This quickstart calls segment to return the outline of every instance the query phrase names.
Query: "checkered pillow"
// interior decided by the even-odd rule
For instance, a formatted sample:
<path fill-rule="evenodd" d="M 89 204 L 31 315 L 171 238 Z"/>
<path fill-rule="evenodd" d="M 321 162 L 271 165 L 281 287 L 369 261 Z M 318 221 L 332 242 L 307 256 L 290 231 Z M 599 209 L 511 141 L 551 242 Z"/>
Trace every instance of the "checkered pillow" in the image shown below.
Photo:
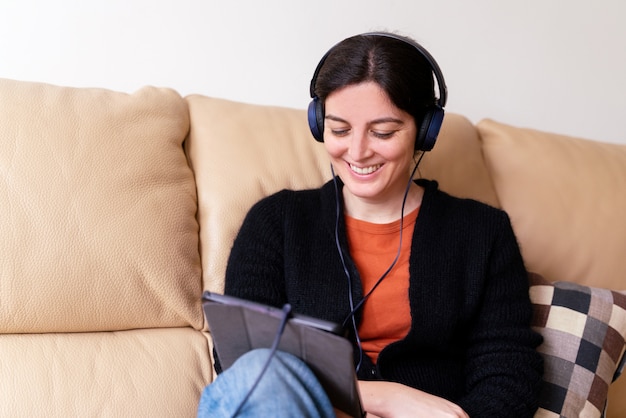
<path fill-rule="evenodd" d="M 621 373 L 624 352 L 626 347 L 626 293 L 584 286 L 569 282 L 548 282 L 539 275 L 530 273 L 530 297 L 534 307 L 533 328 L 543 336 L 544 342 L 537 348 L 544 358 L 544 379 L 540 402 L 540 406 L 535 417 L 600 417 L 604 414 L 609 386 Z"/>

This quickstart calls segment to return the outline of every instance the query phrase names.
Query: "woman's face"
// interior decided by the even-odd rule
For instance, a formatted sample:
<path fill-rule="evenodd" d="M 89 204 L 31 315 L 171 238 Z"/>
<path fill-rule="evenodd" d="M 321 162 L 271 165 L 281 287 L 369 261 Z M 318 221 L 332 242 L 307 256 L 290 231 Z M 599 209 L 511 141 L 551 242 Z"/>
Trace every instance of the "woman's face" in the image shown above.
<path fill-rule="evenodd" d="M 347 86 L 332 93 L 325 100 L 324 143 L 336 173 L 345 182 L 344 195 L 346 202 L 355 200 L 371 203 L 397 202 L 403 195 L 410 177 L 417 129 L 413 117 L 393 104 L 384 90 L 375 81 Z"/>

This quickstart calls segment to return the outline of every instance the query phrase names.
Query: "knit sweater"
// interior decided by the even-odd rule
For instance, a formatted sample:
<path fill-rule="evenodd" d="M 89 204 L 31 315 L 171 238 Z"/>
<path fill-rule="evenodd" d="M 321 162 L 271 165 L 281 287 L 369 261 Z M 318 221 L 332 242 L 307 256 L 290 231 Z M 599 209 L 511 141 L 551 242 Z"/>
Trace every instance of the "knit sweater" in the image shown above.
<path fill-rule="evenodd" d="M 541 343 L 541 337 L 529 328 L 532 312 L 529 298 L 527 273 L 508 217 L 505 212 L 473 200 L 453 197 L 440 190 L 434 181 L 418 180 L 425 191 L 413 235 L 409 265 L 409 299 L 411 314 L 411 329 L 405 338 L 385 347 L 374 365 L 366 355 L 358 372 L 359 379 L 368 380 L 379 379 L 401 383 L 447 399 L 459 405 L 472 417 L 531 417 L 536 409 L 542 371 L 542 359 L 535 349 Z M 288 302 L 296 312 L 340 323 L 350 314 L 348 291 L 350 287 L 356 304 L 363 296 L 359 274 L 350 256 L 345 229 L 341 195 L 330 181 L 319 189 L 295 191 L 283 190 L 258 202 L 249 212 L 234 243 L 227 267 L 225 293 L 279 307 Z M 348 278 L 335 243 L 335 228 L 338 221 L 338 239 L 344 255 Z M 359 310 L 355 315 L 358 324 L 362 318 Z"/>

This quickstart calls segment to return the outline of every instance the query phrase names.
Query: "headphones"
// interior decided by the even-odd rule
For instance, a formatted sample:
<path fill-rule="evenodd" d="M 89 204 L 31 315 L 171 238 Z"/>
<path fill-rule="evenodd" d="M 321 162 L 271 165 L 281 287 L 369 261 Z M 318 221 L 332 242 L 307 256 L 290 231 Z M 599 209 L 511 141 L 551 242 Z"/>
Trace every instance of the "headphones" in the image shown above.
<path fill-rule="evenodd" d="M 444 108 L 447 98 L 447 88 L 445 84 L 444 78 L 439 66 L 430 53 L 416 42 L 405 39 L 390 33 L 380 32 L 363 33 L 361 36 L 378 36 L 390 38 L 398 40 L 410 45 L 422 56 L 426 59 L 430 66 L 437 82 L 439 93 L 439 97 L 435 105 L 429 107 L 421 124 L 418 128 L 415 145 L 415 150 L 430 151 L 434 146 L 442 124 L 444 116 Z M 315 86 L 318 75 L 326 59 L 335 47 L 332 47 L 321 59 L 316 68 L 310 84 L 310 95 L 312 99 L 308 107 L 308 121 L 311 132 L 314 138 L 319 142 L 323 142 L 324 122 L 325 117 L 323 104 L 315 93 Z"/>

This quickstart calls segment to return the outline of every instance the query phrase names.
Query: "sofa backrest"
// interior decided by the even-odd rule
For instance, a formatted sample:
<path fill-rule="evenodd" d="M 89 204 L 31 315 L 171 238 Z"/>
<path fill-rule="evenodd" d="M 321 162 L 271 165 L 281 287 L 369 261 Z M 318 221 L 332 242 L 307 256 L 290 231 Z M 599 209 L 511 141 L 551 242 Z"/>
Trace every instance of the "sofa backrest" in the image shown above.
<path fill-rule="evenodd" d="M 198 194 L 198 212 L 204 288 L 219 292 L 223 290 L 223 279 L 228 256 L 235 236 L 249 208 L 260 199 L 283 188 L 297 189 L 318 187 L 331 178 L 329 162 L 323 145 L 314 140 L 309 130 L 304 110 L 241 103 L 198 95 L 186 97 L 190 109 L 191 129 L 185 147 L 192 168 L 195 174 Z M 461 115 L 449 114 L 445 119 L 440 136 L 433 151 L 424 157 L 419 172 L 419 176 L 438 180 L 442 189 L 457 195 L 474 198 L 496 205 L 498 201 L 482 157 L 478 135 L 473 125 Z"/>
<path fill-rule="evenodd" d="M 196 181 L 198 197 L 198 219 L 200 226 L 200 248 L 202 260 L 204 288 L 219 292 L 223 291 L 223 280 L 226 264 L 234 238 L 249 208 L 261 198 L 284 188 L 306 188 L 317 187 L 331 177 L 323 147 L 316 144 L 306 129 L 306 120 L 302 111 L 293 109 L 248 104 L 196 95 L 187 98 L 192 125 L 185 147 Z"/>
<path fill-rule="evenodd" d="M 484 120 L 477 124 L 481 137 L 486 163 L 503 208 L 510 216 L 527 268 L 551 281 L 565 280 L 592 286 L 626 291 L 626 145 L 606 143 L 512 126 L 490 120 Z"/>

